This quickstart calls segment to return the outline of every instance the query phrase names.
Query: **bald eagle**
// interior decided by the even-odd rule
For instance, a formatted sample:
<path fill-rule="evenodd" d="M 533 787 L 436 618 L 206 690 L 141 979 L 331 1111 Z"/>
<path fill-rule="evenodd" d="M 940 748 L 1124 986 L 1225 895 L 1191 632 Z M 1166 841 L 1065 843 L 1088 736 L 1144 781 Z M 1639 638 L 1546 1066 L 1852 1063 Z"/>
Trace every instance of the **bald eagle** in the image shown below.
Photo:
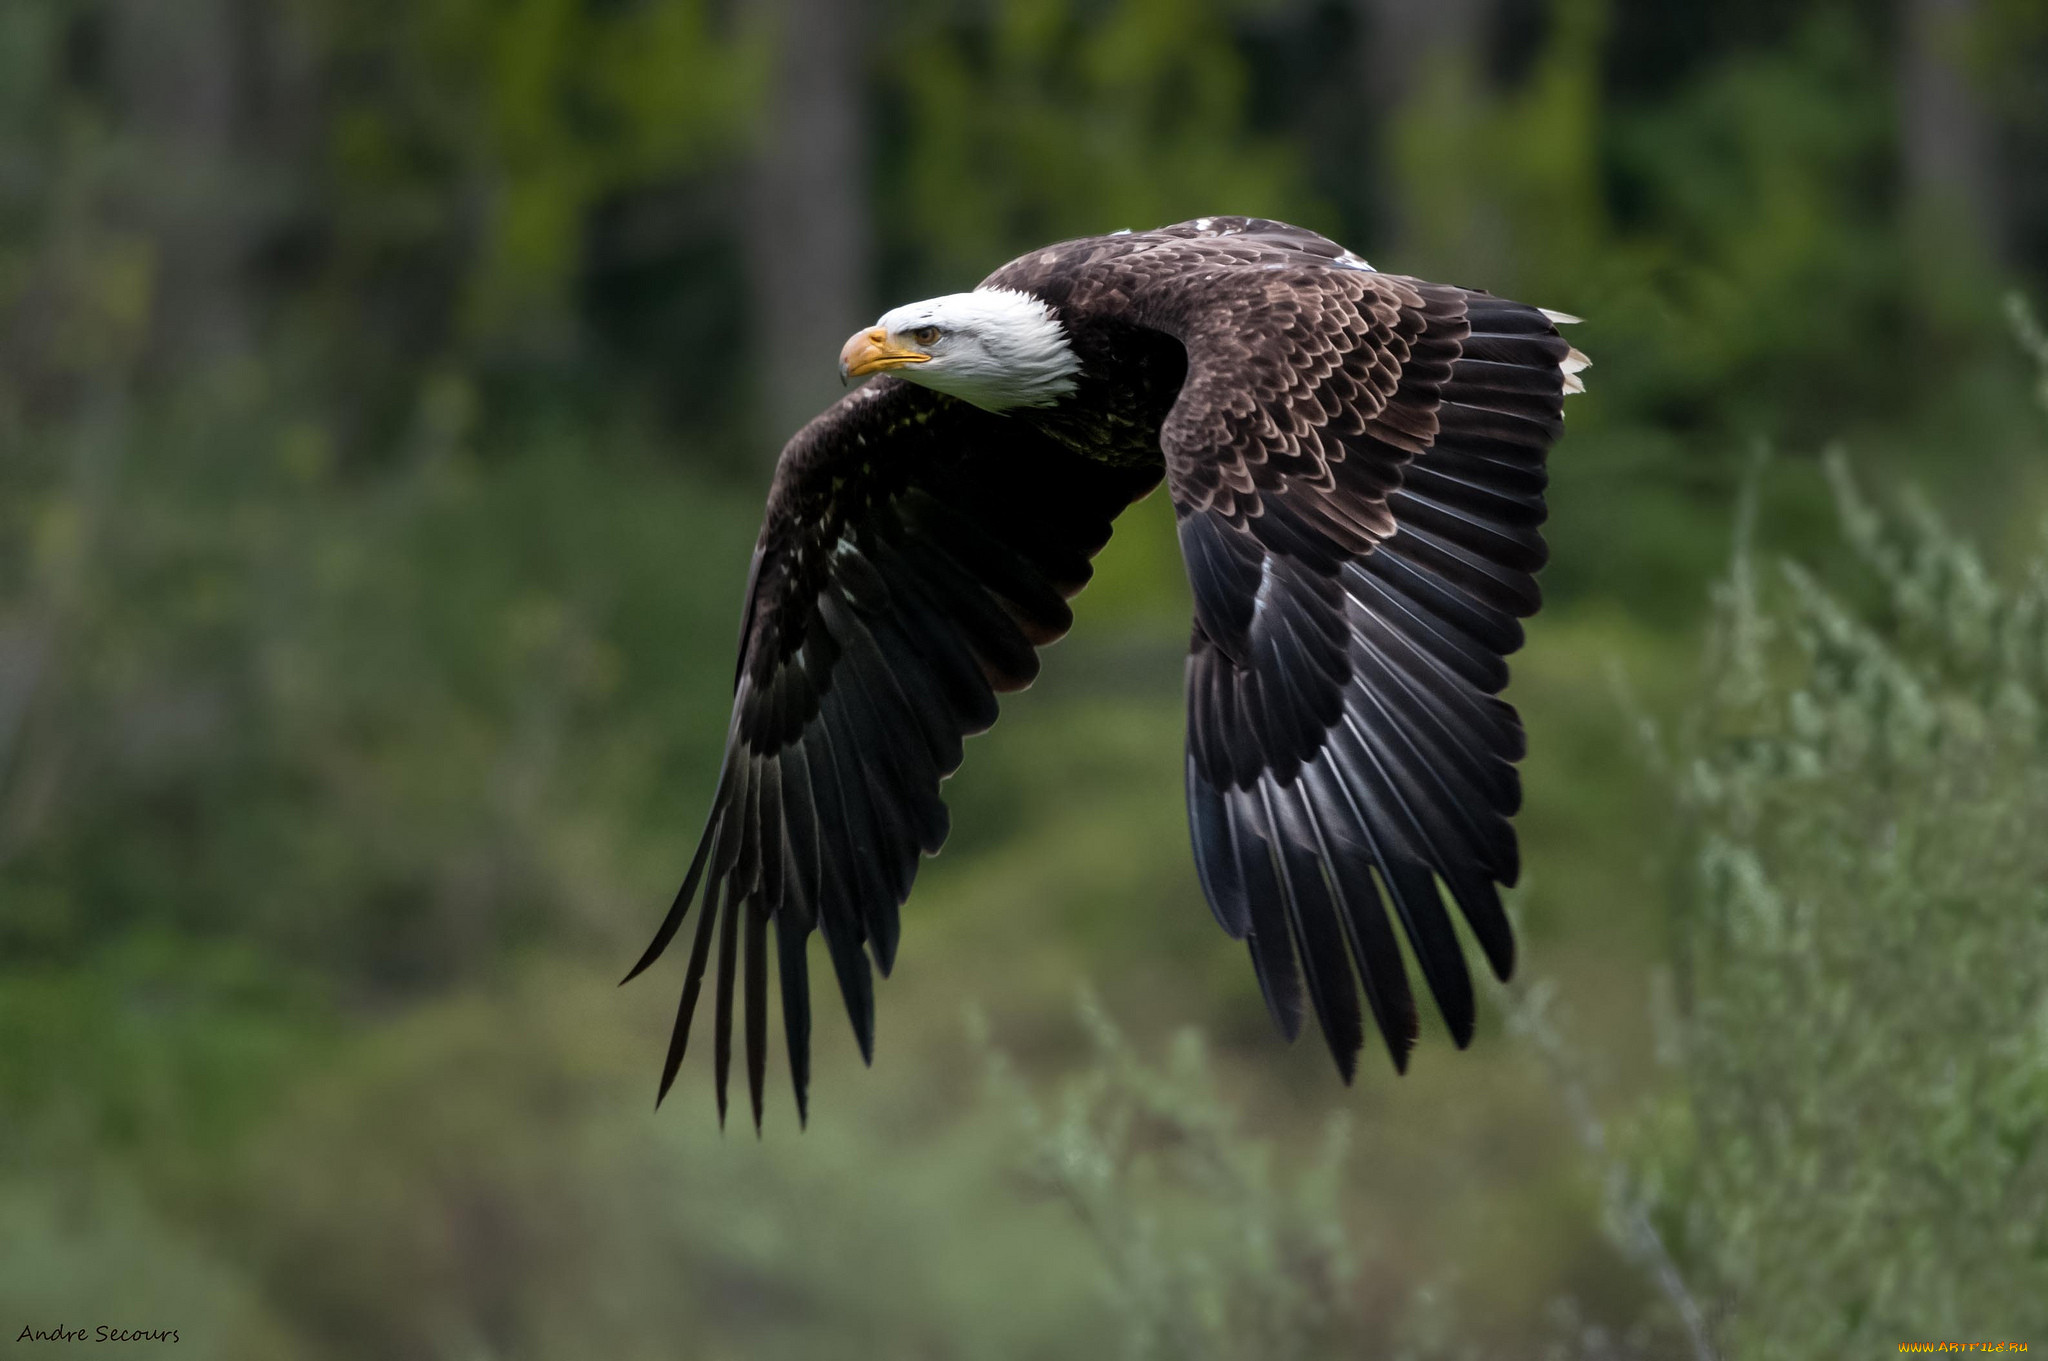
<path fill-rule="evenodd" d="M 1030 685 L 1121 510 L 1166 481 L 1193 599 L 1184 782 L 1198 880 L 1223 931 L 1246 943 L 1267 1008 L 1290 1042 L 1311 1006 L 1345 1082 L 1364 1040 L 1360 991 L 1397 1070 L 1404 1070 L 1418 1021 L 1388 905 L 1458 1046 L 1474 1032 L 1474 991 L 1438 885 L 1446 887 L 1498 977 L 1511 973 L 1515 947 L 1496 887 L 1515 883 L 1522 726 L 1499 692 L 1539 597 L 1546 454 L 1587 361 L 1556 329 L 1574 318 L 1470 290 L 1383 273 L 1319 234 L 1270 220 L 1221 217 L 1056 244 L 1004 265 L 974 290 L 894 309 L 846 342 L 842 377 L 878 375 L 807 424 L 780 454 L 746 590 L 732 720 L 708 822 L 679 891 L 631 979 L 662 954 L 703 892 L 657 1103 L 674 1082 L 715 945 L 715 1074 L 723 1123 L 736 992 L 744 985 L 745 1054 L 755 1125 L 761 1124 L 772 931 L 795 1101 L 806 1119 L 811 1017 L 807 939 L 820 930 L 863 1056 L 872 1060 L 875 968 L 888 975 L 919 857 L 939 852 L 950 824 L 939 786 L 962 761 L 962 739 L 995 723 L 999 695 Z"/>

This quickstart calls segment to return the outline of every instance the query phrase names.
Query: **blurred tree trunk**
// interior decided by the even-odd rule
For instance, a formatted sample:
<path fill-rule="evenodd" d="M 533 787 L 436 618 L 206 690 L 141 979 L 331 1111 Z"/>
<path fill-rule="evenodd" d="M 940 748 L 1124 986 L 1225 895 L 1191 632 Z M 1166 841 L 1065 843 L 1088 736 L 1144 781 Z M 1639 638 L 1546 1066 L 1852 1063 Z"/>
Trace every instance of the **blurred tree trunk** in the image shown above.
<path fill-rule="evenodd" d="M 2000 207 L 1990 118 L 1969 77 L 1967 45 L 1979 16 L 1978 0 L 1902 0 L 1899 74 L 1902 166 L 1910 225 L 1924 254 L 1953 257 L 1962 251 L 1981 263 L 1994 263 L 2000 256 Z"/>
<path fill-rule="evenodd" d="M 136 153 L 135 197 L 127 206 L 154 243 L 156 253 L 151 346 L 158 362 L 186 370 L 248 352 L 252 320 L 244 275 L 252 245 L 235 156 L 241 85 L 248 51 L 246 14 L 234 0 L 117 0 L 111 11 L 113 80 Z"/>
<path fill-rule="evenodd" d="M 1360 60 L 1368 101 L 1383 140 L 1396 136 L 1398 121 L 1410 104 L 1445 82 L 1476 87 L 1483 75 L 1482 43 L 1492 0 L 1352 0 L 1361 37 Z M 1382 217 L 1386 229 L 1382 251 L 1392 259 L 1413 246 L 1414 224 L 1401 202 L 1383 204 Z M 1391 190 L 1399 176 L 1382 176 L 1382 182 Z"/>
<path fill-rule="evenodd" d="M 1361 29 L 1366 35 L 1367 76 L 1386 97 L 1399 101 L 1431 64 L 1447 57 L 1478 67 L 1478 50 L 1489 6 L 1488 0 L 1355 0 L 1361 11 Z"/>
<path fill-rule="evenodd" d="M 835 361 L 842 341 L 870 317 L 867 295 L 870 275 L 863 45 L 865 5 L 855 0 L 778 0 L 772 5 L 776 53 L 761 144 L 751 179 L 746 233 L 754 349 L 771 452 L 777 452 L 790 434 L 840 394 Z"/>

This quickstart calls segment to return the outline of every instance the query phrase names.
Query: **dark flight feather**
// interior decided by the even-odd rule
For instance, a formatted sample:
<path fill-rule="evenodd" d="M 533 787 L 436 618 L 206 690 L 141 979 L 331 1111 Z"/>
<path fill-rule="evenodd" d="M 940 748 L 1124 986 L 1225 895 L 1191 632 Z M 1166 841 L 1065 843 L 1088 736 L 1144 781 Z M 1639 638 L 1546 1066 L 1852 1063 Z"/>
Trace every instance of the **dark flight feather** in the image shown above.
<path fill-rule="evenodd" d="M 1034 645 L 1055 640 L 1072 623 L 1065 597 L 1087 580 L 1087 559 L 1107 541 L 1114 516 L 1159 481 L 1159 470 L 1106 468 L 1075 455 L 1029 427 L 890 379 L 855 391 L 793 440 L 780 465 L 749 588 L 732 730 L 714 809 L 683 889 L 634 975 L 663 953 L 701 893 L 703 908 L 660 1091 L 664 1097 L 683 1058 L 717 920 L 713 1073 L 722 1121 L 732 1057 L 735 1003 L 745 1010 L 741 1038 L 753 1118 L 761 1122 L 766 1052 L 768 924 L 773 920 L 792 1081 L 800 1113 L 807 1113 L 810 1021 L 806 941 L 820 929 L 861 1051 L 871 1061 L 874 1041 L 873 968 L 887 975 L 897 951 L 899 915 L 922 855 L 937 853 L 949 829 L 939 785 L 960 763 L 962 737 L 985 730 L 995 717 L 995 693 L 1025 686 L 1038 671 Z M 1016 508 L 1045 502 L 1044 482 L 1061 489 L 1056 513 L 1021 516 Z"/>

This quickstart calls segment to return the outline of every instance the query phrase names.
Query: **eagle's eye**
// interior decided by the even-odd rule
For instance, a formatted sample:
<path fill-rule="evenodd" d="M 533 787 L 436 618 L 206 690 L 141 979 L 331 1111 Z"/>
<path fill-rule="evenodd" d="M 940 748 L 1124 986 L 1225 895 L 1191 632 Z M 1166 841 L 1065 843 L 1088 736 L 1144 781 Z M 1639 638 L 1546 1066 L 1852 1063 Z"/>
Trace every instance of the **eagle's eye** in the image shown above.
<path fill-rule="evenodd" d="M 936 342 L 940 336 L 941 332 L 937 326 L 926 325 L 912 329 L 909 333 L 911 339 L 920 346 L 928 346 Z"/>

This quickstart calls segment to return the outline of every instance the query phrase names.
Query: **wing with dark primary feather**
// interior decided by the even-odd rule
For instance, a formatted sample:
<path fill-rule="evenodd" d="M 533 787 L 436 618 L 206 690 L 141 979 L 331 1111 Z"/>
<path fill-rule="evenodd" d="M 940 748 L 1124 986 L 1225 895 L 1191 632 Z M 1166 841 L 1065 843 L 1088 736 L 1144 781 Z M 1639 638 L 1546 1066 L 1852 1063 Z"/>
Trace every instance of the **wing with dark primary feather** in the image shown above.
<path fill-rule="evenodd" d="M 1496 974 L 1510 974 L 1515 946 L 1496 886 L 1515 882 L 1522 726 L 1498 695 L 1538 594 L 1546 450 L 1561 431 L 1561 397 L 1585 361 L 1555 331 L 1556 315 L 1475 292 L 1371 272 L 1340 257 L 1330 242 L 1278 224 L 1217 219 L 1157 233 L 1125 261 L 1099 261 L 1098 276 L 1129 275 L 1118 287 L 1144 308 L 1150 271 L 1175 278 L 1173 310 L 1154 313 L 1188 347 L 1188 380 L 1160 435 L 1196 612 L 1187 675 L 1187 792 L 1196 859 L 1206 895 L 1226 931 L 1246 940 L 1270 1012 L 1291 1039 L 1309 1004 L 1347 1081 L 1364 1037 L 1358 984 L 1399 1069 L 1416 1038 L 1416 1009 L 1385 904 L 1393 908 L 1457 1044 L 1469 1042 L 1475 1018 L 1472 984 L 1437 882 L 1447 886 Z"/>
<path fill-rule="evenodd" d="M 853 392 L 794 437 L 779 464 L 748 587 L 732 723 L 712 810 L 683 886 L 633 977 L 661 955 L 703 893 L 660 1091 L 665 1097 L 683 1056 L 715 943 L 714 1063 L 721 1121 L 725 1113 L 735 995 L 743 987 L 744 1044 L 754 1119 L 760 1124 L 766 1048 L 768 937 L 773 932 L 792 1078 L 800 1113 L 806 1106 L 810 1021 L 806 947 L 812 930 L 821 931 L 864 1057 L 873 1053 L 872 966 L 888 974 L 896 948 L 899 915 L 922 855 L 937 852 L 949 828 L 939 783 L 960 765 L 963 738 L 995 722 L 998 693 L 1024 688 L 1039 669 L 1035 649 L 1061 636 L 1072 623 L 1066 600 L 1084 585 L 1116 514 L 1158 482 L 1159 472 L 1110 469 L 1075 457 L 1025 425 L 886 377 Z"/>

